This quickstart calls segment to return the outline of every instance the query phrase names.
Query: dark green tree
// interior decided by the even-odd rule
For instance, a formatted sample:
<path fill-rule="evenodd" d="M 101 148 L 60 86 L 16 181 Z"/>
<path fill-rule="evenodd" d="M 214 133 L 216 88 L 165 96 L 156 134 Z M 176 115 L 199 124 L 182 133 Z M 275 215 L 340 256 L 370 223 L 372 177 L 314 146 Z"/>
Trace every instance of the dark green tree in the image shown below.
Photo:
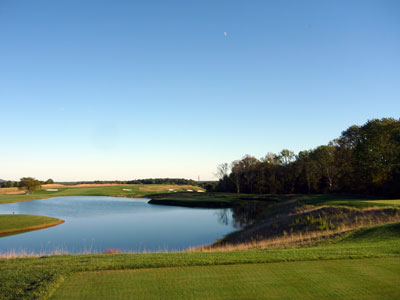
<path fill-rule="evenodd" d="M 29 193 L 33 192 L 39 189 L 40 189 L 41 185 L 40 181 L 35 179 L 31 177 L 25 177 L 20 179 L 19 188 L 24 189 Z"/>

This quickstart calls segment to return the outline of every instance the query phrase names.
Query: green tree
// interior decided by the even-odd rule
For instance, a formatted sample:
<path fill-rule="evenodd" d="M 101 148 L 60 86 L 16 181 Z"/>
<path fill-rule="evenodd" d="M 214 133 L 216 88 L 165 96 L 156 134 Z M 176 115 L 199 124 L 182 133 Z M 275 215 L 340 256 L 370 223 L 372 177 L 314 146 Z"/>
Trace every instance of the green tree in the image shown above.
<path fill-rule="evenodd" d="M 31 177 L 23 177 L 25 178 L 21 178 L 19 185 L 20 188 L 23 189 L 27 190 L 27 193 L 30 193 L 40 189 L 41 185 L 40 181 L 35 179 Z"/>
<path fill-rule="evenodd" d="M 13 187 L 13 182 L 11 181 L 7 181 L 5 182 L 4 182 L 3 186 L 7 188 Z"/>
<path fill-rule="evenodd" d="M 387 188 L 393 188 L 396 170 L 400 167 L 400 120 L 396 120 L 391 118 L 384 118 L 371 120 L 361 127 L 358 135 L 358 139 L 354 148 L 354 155 L 356 163 L 356 174 L 361 180 L 360 184 L 367 193 L 384 193 Z"/>

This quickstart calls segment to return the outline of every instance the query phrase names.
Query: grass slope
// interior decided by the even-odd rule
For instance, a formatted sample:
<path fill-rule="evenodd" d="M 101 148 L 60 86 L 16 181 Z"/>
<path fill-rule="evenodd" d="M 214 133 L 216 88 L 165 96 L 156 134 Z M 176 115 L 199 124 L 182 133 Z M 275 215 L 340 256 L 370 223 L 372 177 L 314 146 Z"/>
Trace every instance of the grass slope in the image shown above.
<path fill-rule="evenodd" d="M 185 267 L 120 271 L 111 271 L 76 273 L 66 280 L 50 299 L 55 300 L 77 299 L 113 299 L 117 300 L 134 299 L 172 299 L 191 299 L 195 300 L 208 299 L 261 299 L 375 299 L 400 299 L 400 291 L 398 284 L 400 269 L 400 260 L 395 258 L 346 260 L 302 262 L 293 262 L 264 264 L 217 266 Z"/>
<path fill-rule="evenodd" d="M 59 225 L 65 221 L 55 218 L 42 216 L 16 214 L 18 215 L 0 215 L 0 237 L 7 235 L 15 234 L 27 231 L 36 230 L 54 226 Z"/>
<path fill-rule="evenodd" d="M 400 223 L 368 228 L 349 234 L 343 239 L 328 243 L 323 243 L 313 247 L 264 250 L 259 250 L 205 253 L 199 252 L 163 253 L 121 254 L 103 255 L 68 255 L 33 258 L 0 259 L 0 299 L 4 300 L 17 299 L 43 299 L 61 285 L 63 280 L 67 280 L 77 272 L 144 269 L 153 268 L 228 265 L 259 264 L 285 262 L 316 261 L 317 264 L 327 260 L 359 259 L 366 258 L 391 258 L 399 260 L 400 256 Z M 388 277 L 375 277 L 379 281 L 396 280 L 400 276 L 398 271 Z M 299 281 L 298 288 L 310 283 Z M 338 279 L 338 284 L 346 284 L 344 279 L 341 283 Z M 365 266 L 369 261 L 365 260 Z M 173 272 L 169 272 L 171 277 Z"/>

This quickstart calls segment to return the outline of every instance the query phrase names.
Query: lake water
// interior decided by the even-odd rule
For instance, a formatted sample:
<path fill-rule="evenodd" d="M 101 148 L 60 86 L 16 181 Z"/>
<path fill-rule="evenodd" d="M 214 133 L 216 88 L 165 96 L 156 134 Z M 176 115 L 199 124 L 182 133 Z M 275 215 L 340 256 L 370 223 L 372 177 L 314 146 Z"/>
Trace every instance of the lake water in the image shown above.
<path fill-rule="evenodd" d="M 63 224 L 53 227 L 0 238 L 0 252 L 14 251 L 18 252 L 23 251 L 39 253 L 50 253 L 57 250 L 63 250 L 71 253 L 90 252 L 102 252 L 108 249 L 118 249 L 122 251 L 131 251 L 140 252 L 147 251 L 182 250 L 191 247 L 211 243 L 241 226 L 233 218 L 231 209 L 201 209 L 156 205 L 148 204 L 149 199 L 141 199 L 89 196 L 76 196 L 74 197 L 62 197 L 0 205 L 0 214 L 29 214 L 55 217 L 65 220 Z"/>

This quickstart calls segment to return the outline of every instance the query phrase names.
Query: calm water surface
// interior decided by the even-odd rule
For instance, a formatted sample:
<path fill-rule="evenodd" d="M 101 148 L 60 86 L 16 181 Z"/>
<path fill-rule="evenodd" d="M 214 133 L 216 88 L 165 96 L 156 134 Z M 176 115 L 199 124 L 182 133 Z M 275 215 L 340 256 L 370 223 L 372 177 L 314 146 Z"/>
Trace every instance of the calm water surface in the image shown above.
<path fill-rule="evenodd" d="M 49 228 L 0 238 L 0 252 L 16 251 L 41 252 L 52 252 L 56 250 L 66 250 L 72 253 L 77 253 L 86 251 L 101 252 L 111 248 L 123 251 L 146 251 L 179 250 L 194 246 L 210 243 L 241 226 L 232 217 L 232 211 L 227 209 L 199 209 L 156 205 L 148 204 L 149 199 L 141 199 L 89 196 L 77 196 L 75 197 L 59 197 L 47 199 L 0 205 L 0 214 L 29 214 L 55 217 L 65 220 L 63 224 Z"/>

